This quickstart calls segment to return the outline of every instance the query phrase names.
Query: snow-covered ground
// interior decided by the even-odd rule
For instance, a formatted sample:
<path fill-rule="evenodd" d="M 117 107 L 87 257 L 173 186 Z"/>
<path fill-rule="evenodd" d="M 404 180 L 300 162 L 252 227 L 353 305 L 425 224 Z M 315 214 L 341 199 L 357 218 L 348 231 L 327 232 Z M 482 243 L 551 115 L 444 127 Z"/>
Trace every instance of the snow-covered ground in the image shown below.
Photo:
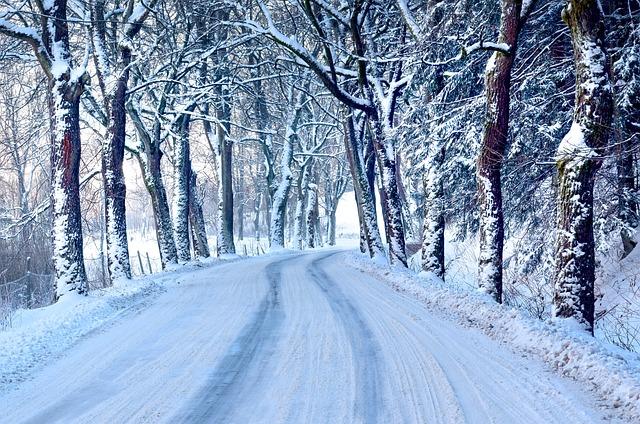
<path fill-rule="evenodd" d="M 130 288 L 116 287 L 83 299 L 72 299 L 36 312 L 26 312 L 23 321 L 1 336 L 0 422 L 95 423 L 136 422 L 288 423 L 427 422 L 569 423 L 622 422 L 620 412 L 633 413 L 626 403 L 616 410 L 590 385 L 563 378 L 529 354 L 516 354 L 507 346 L 475 328 L 457 322 L 470 312 L 460 304 L 460 312 L 440 310 L 452 304 L 426 305 L 418 290 L 400 290 L 398 283 L 433 289 L 408 274 L 395 274 L 362 260 L 359 256 L 339 250 L 321 250 L 304 253 L 283 253 L 180 270 L 139 280 Z M 9 364 L 24 354 L 26 362 L 18 369 Z M 510 319 L 510 311 L 502 311 L 498 326 Z M 38 329 L 43 336 L 30 338 L 31 331 Z"/>

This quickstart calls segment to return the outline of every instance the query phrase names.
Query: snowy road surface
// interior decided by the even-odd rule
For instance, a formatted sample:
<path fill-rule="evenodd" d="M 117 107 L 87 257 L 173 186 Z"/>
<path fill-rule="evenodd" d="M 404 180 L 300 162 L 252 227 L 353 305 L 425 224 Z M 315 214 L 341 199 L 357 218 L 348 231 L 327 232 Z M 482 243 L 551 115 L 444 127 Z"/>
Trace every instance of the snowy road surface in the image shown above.
<path fill-rule="evenodd" d="M 518 356 L 474 330 L 463 328 L 428 311 L 422 304 L 397 293 L 371 277 L 345 265 L 340 252 L 320 251 L 312 253 L 271 256 L 240 261 L 182 274 L 179 284 L 169 286 L 152 304 L 87 337 L 14 390 L 0 396 L 0 421 L 8 423 L 135 423 L 156 422 L 179 423 L 537 423 L 589 423 L 605 421 L 603 413 L 592 406 L 596 401 L 573 383 L 544 370 L 542 365 Z"/>

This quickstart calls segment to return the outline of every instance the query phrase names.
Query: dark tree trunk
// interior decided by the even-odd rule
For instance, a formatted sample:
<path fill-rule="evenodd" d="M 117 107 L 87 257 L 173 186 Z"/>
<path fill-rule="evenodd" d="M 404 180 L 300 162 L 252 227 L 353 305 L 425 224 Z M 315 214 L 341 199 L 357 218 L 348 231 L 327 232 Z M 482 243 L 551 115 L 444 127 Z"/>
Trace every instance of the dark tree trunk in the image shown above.
<path fill-rule="evenodd" d="M 335 246 L 336 242 L 336 210 L 334 209 L 330 211 L 327 226 L 328 224 L 328 242 L 329 246 Z"/>
<path fill-rule="evenodd" d="M 131 57 L 131 52 L 124 48 L 121 52 L 121 68 L 115 91 L 110 99 L 110 104 L 108 108 L 110 115 L 107 139 L 102 148 L 102 173 L 105 192 L 105 216 L 108 270 L 111 281 L 120 278 L 131 278 L 131 269 L 129 257 L 126 218 L 126 188 L 123 170 L 123 164 L 125 147 L 126 113 L 125 105 L 129 74 L 129 64 Z"/>
<path fill-rule="evenodd" d="M 56 278 L 56 294 L 58 298 L 71 291 L 86 295 L 88 289 L 83 254 L 83 241 L 79 186 L 79 173 L 81 152 L 79 103 L 82 86 L 68 82 L 69 73 L 65 73 L 61 77 L 49 80 L 49 113 L 50 117 L 52 186 L 53 238 L 54 255 L 53 260 Z"/>
<path fill-rule="evenodd" d="M 373 141 L 380 172 L 381 185 L 384 193 L 384 199 L 381 199 L 383 206 L 383 212 L 386 212 L 385 220 L 385 224 L 387 232 L 387 241 L 389 245 L 389 258 L 391 264 L 407 265 L 407 260 L 405 246 L 404 226 L 402 220 L 402 206 L 399 194 L 395 158 L 392 152 L 388 151 L 387 141 L 384 136 L 381 122 L 376 117 L 369 117 L 370 119 Z"/>
<path fill-rule="evenodd" d="M 59 298 L 69 292 L 86 294 L 88 290 L 83 254 L 83 240 L 79 186 L 79 174 L 81 151 L 79 102 L 84 86 L 83 77 L 72 79 L 72 64 L 70 53 L 66 0 L 55 0 L 46 3 L 41 19 L 42 27 L 41 39 L 50 57 L 53 51 L 59 68 L 53 73 L 50 64 L 36 48 L 36 55 L 47 72 L 49 88 L 48 99 L 51 145 L 51 200 L 53 220 L 53 262 L 55 273 L 56 297 Z"/>
<path fill-rule="evenodd" d="M 500 28 L 498 42 L 507 44 L 510 50 L 509 54 L 497 51 L 493 53 L 487 64 L 485 73 L 486 113 L 483 136 L 477 161 L 477 183 L 478 189 L 480 252 L 478 267 L 478 282 L 479 288 L 489 294 L 498 302 L 502 303 L 502 264 L 504 236 L 501 181 L 501 171 L 504 153 L 506 148 L 509 125 L 510 86 L 512 66 L 514 61 L 520 27 L 521 0 L 502 0 Z"/>
<path fill-rule="evenodd" d="M 627 256 L 635 247 L 637 243 L 634 239 L 634 234 L 638 224 L 638 207 L 636 198 L 637 194 L 637 190 L 635 174 L 635 160 L 633 150 L 634 148 L 633 143 L 637 143 L 632 136 L 618 142 L 616 156 L 616 162 L 618 182 L 618 214 L 622 227 L 620 231 L 623 245 L 623 258 Z M 631 130 L 637 130 L 630 124 Z M 637 132 L 635 136 L 637 139 Z"/>
<path fill-rule="evenodd" d="M 236 187 L 235 194 L 237 197 L 235 204 L 237 204 L 237 235 L 238 239 L 242 241 L 244 237 L 244 201 L 245 203 L 243 183 L 241 175 L 240 176 L 241 172 L 240 168 L 238 174 L 235 179 L 236 181 Z"/>
<path fill-rule="evenodd" d="M 445 265 L 444 254 L 444 232 L 445 228 L 444 211 L 444 196 L 442 174 L 442 167 L 444 160 L 444 149 L 438 149 L 433 158 L 430 168 L 426 170 L 424 179 L 425 201 L 425 207 L 424 226 L 422 246 L 422 269 L 428 272 L 432 272 L 439 277 L 444 278 Z"/>
<path fill-rule="evenodd" d="M 190 173 L 189 196 L 189 220 L 191 228 L 194 251 L 196 257 L 205 258 L 210 257 L 210 251 L 207 239 L 206 228 L 202 204 L 202 199 L 197 190 L 197 174 L 192 170 Z"/>
<path fill-rule="evenodd" d="M 311 159 L 307 159 L 302 164 L 299 172 L 298 181 L 298 189 L 296 197 L 296 205 L 293 222 L 294 230 L 293 242 L 292 244 L 295 249 L 301 250 L 304 248 L 304 244 L 306 231 L 306 215 L 305 215 L 309 190 L 309 180 L 312 166 Z"/>
<path fill-rule="evenodd" d="M 231 111 L 229 106 L 225 103 L 218 111 L 218 118 L 221 123 L 217 125 L 216 133 L 218 146 L 219 184 L 218 229 L 217 244 L 217 250 L 218 256 L 226 254 L 235 254 L 235 246 L 233 236 L 234 217 L 233 194 L 233 166 L 232 162 L 233 152 L 233 144 L 228 137 L 230 126 Z"/>
<path fill-rule="evenodd" d="M 353 115 L 349 115 L 345 118 L 344 125 L 345 129 L 344 133 L 345 149 L 349 165 L 353 180 L 356 202 L 358 206 L 361 234 L 361 250 L 363 250 L 363 243 L 371 257 L 384 257 L 385 255 L 377 223 L 374 192 L 374 188 L 366 172 L 365 163 L 365 159 L 362 147 L 358 140 L 353 120 Z"/>
<path fill-rule="evenodd" d="M 554 304 L 554 316 L 565 318 L 573 318 L 582 323 L 592 334 L 594 319 L 594 286 L 595 262 L 593 226 L 593 191 L 595 175 L 607 145 L 612 117 L 612 98 L 607 55 L 604 45 L 604 22 L 597 0 L 570 0 L 561 15 L 570 28 L 576 69 L 576 93 L 572 128 L 559 145 L 557 156 L 557 162 L 559 186 Z"/>
<path fill-rule="evenodd" d="M 161 263 L 163 270 L 168 264 L 177 264 L 177 252 L 173 232 L 173 226 L 171 217 L 170 208 L 162 175 L 161 165 L 162 153 L 159 147 L 159 141 L 152 139 L 134 108 L 130 108 L 129 112 L 142 144 L 141 151 L 136 153 L 141 170 L 145 185 L 151 197 L 157 241 L 160 255 Z"/>
<path fill-rule="evenodd" d="M 146 155 L 148 176 L 145 181 L 151 197 L 155 221 L 157 238 L 163 269 L 169 264 L 177 264 L 177 253 L 174 236 L 169 204 L 161 171 L 161 154 L 160 149 L 156 148 L 149 152 L 145 152 Z"/>
<path fill-rule="evenodd" d="M 254 206 L 254 232 L 256 240 L 259 241 L 261 237 L 260 226 L 260 219 L 261 215 L 260 212 L 262 200 L 262 194 L 258 192 L 256 195 Z"/>
<path fill-rule="evenodd" d="M 174 148 L 174 186 L 173 205 L 174 227 L 174 235 L 177 251 L 178 261 L 187 261 L 191 260 L 189 229 L 189 197 L 190 189 L 189 184 L 191 180 L 191 166 L 189 140 L 190 114 L 186 113 L 181 115 L 175 124 L 175 131 L 177 135 Z M 196 106 L 193 105 L 188 112 L 192 110 Z"/>
<path fill-rule="evenodd" d="M 317 233 L 316 235 L 318 216 L 318 204 L 317 185 L 312 183 L 308 187 L 308 192 L 306 210 L 306 244 L 308 248 L 314 248 L 318 246 Z"/>

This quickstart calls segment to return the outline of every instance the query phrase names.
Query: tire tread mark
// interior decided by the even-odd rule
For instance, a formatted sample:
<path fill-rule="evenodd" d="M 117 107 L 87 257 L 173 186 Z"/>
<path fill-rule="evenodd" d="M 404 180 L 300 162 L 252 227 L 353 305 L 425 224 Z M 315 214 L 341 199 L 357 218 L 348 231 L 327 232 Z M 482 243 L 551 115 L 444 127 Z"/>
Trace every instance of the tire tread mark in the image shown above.
<path fill-rule="evenodd" d="M 380 378 L 382 374 L 382 363 L 379 357 L 380 348 L 371 330 L 357 309 L 344 294 L 333 280 L 319 267 L 321 263 L 337 253 L 333 253 L 314 260 L 311 264 L 309 273 L 316 284 L 327 298 L 332 310 L 340 319 L 348 335 L 354 356 L 354 363 L 356 367 L 356 385 L 355 414 L 365 423 L 375 423 L 381 420 L 379 410 L 383 402 L 380 384 Z"/>

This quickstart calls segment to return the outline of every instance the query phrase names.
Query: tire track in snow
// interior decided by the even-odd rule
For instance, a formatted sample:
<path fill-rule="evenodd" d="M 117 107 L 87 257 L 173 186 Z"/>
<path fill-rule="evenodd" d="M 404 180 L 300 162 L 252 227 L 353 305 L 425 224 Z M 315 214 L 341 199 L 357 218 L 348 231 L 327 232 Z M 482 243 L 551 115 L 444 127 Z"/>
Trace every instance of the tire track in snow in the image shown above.
<path fill-rule="evenodd" d="M 381 381 L 382 369 L 382 362 L 379 354 L 380 348 L 375 337 L 356 307 L 352 304 L 339 287 L 320 266 L 321 262 L 328 259 L 337 253 L 333 253 L 314 260 L 310 263 L 309 275 L 327 298 L 333 312 L 339 317 L 349 337 L 354 357 L 353 362 L 355 369 L 356 387 L 355 416 L 360 418 L 364 423 L 375 423 L 379 421 L 384 421 L 380 416 L 379 410 L 383 405 L 384 400 Z"/>
<path fill-rule="evenodd" d="M 189 404 L 185 411 L 172 422 L 198 423 L 203 422 L 225 422 L 237 407 L 246 391 L 256 387 L 255 380 L 259 380 L 263 365 L 275 351 L 278 338 L 278 333 L 285 315 L 280 300 L 280 287 L 283 264 L 296 258 L 291 257 L 270 264 L 264 269 L 269 286 L 265 297 L 260 304 L 254 317 L 242 330 L 220 362 L 207 383 Z"/>

